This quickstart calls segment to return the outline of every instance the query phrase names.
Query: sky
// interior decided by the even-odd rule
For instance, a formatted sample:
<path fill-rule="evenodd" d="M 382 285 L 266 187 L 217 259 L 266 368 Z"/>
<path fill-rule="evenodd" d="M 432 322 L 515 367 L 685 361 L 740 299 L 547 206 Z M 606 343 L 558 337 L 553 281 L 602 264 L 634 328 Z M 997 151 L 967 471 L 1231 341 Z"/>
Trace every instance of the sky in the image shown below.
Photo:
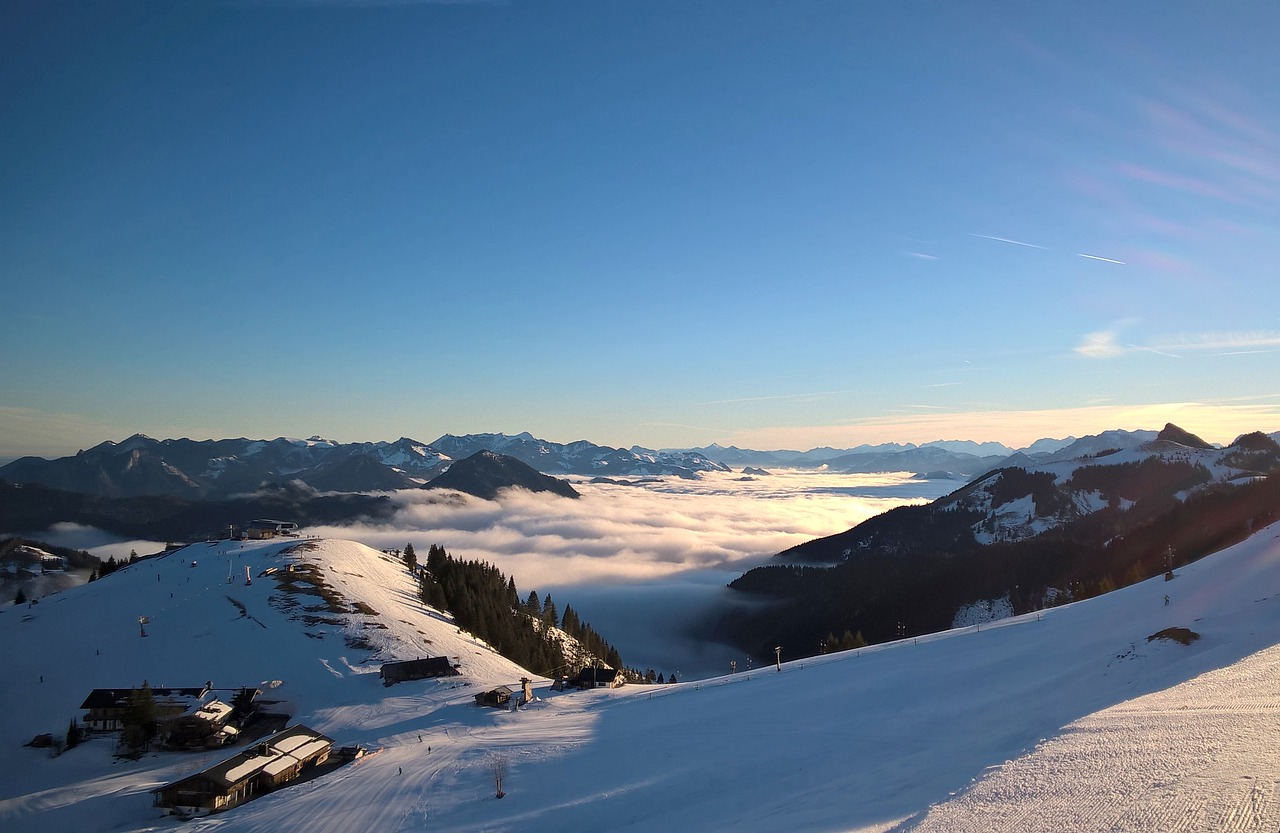
<path fill-rule="evenodd" d="M 1280 63 L 1273 58 L 1280 8 L 1271 3 L 581 2 L 79 2 L 13 0 L 0 6 L 0 456 L 56 456 L 140 431 L 157 437 L 324 436 L 344 442 L 494 431 L 621 446 L 688 447 L 717 443 L 766 448 L 962 439 L 1025 445 L 1037 439 L 1177 424 L 1222 443 L 1247 430 L 1280 431 L 1280 134 Z"/>

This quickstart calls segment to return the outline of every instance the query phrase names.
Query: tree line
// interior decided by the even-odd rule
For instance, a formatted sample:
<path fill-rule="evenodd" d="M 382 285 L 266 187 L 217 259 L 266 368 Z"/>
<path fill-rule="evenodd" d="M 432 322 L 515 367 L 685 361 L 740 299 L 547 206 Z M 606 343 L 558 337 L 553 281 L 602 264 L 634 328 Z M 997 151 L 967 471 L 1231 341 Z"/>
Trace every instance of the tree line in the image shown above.
<path fill-rule="evenodd" d="M 496 566 L 483 561 L 455 559 L 442 546 L 431 544 L 423 568 L 419 568 L 415 548 L 408 544 L 403 557 L 407 567 L 418 576 L 420 600 L 425 604 L 451 612 L 457 625 L 485 641 L 503 656 L 537 674 L 549 676 L 576 672 L 572 657 L 566 657 L 559 641 L 551 637 L 549 629 L 556 626 L 575 639 L 588 651 L 616 670 L 625 670 L 619 652 L 566 604 L 562 614 L 549 594 L 544 600 L 534 590 L 522 600 L 513 578 L 505 576 Z"/>

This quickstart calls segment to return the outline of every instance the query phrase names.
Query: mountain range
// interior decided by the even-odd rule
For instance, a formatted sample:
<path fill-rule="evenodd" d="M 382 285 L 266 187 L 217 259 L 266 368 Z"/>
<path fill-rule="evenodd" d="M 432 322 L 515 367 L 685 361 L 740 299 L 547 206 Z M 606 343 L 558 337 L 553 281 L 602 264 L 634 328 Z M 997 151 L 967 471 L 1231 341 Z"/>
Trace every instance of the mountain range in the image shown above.
<path fill-rule="evenodd" d="M 339 443 L 321 438 L 256 440 L 242 438 L 221 440 L 155 439 L 138 433 L 119 443 L 108 441 L 70 456 L 50 460 L 27 456 L 0 467 L 0 480 L 110 498 L 166 496 L 206 500 L 225 499 L 296 481 L 320 492 L 373 492 L 422 487 L 457 461 L 487 450 L 518 460 L 545 474 L 697 477 L 697 472 L 729 470 L 695 452 L 660 452 L 642 449 L 616 449 L 581 441 L 565 444 L 549 442 L 524 433 L 513 436 L 500 434 L 446 435 L 429 444 L 406 438 L 390 442 Z"/>
<path fill-rule="evenodd" d="M 1043 439 L 1021 450 L 999 444 L 956 440 L 917 444 L 890 443 L 842 449 L 824 447 L 801 451 L 782 450 L 760 451 L 715 445 L 690 449 L 613 448 L 583 440 L 559 444 L 527 434 L 447 434 L 429 443 L 402 437 L 395 441 L 339 443 L 316 436 L 306 439 L 155 439 L 138 433 L 120 442 L 108 441 L 73 455 L 54 459 L 27 456 L 0 467 L 0 480 L 38 485 L 106 498 L 168 496 L 211 501 L 249 494 L 266 487 L 298 482 L 321 492 L 376 492 L 421 487 L 459 460 L 484 450 L 515 458 L 546 475 L 563 475 L 697 478 L 700 473 L 773 467 L 810 468 L 839 472 L 911 472 L 923 476 L 968 479 L 996 468 L 1079 456 L 1094 447 L 1128 447 L 1155 438 L 1155 431 L 1111 431 L 1091 438 Z"/>

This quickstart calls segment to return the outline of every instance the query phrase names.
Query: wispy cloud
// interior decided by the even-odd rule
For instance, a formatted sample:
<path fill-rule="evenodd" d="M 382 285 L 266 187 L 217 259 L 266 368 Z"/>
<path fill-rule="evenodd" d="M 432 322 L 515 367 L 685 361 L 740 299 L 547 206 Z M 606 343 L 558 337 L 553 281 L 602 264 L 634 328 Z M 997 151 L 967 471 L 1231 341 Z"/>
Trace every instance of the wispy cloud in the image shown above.
<path fill-rule="evenodd" d="M 1114 259 L 1100 256 L 1083 253 L 1078 253 L 1078 256 L 1083 258 L 1115 264 L 1122 265 L 1126 265 L 1124 261 Z"/>
<path fill-rule="evenodd" d="M 1240 203 L 1242 199 L 1237 192 L 1216 182 L 1163 169 L 1159 169 L 1128 162 L 1117 162 L 1114 166 L 1116 173 L 1127 178 L 1150 185 L 1232 203 Z"/>
<path fill-rule="evenodd" d="M 1154 340 L 1150 346 L 1155 349 L 1173 351 L 1235 352 L 1280 347 L 1280 331 L 1255 331 L 1193 333 L 1165 336 Z"/>
<path fill-rule="evenodd" d="M 1089 358 L 1100 359 L 1113 358 L 1125 354 L 1131 347 L 1120 344 L 1117 340 L 1117 333 L 1112 330 L 1104 330 L 1085 334 L 1078 345 L 1073 350 L 1078 354 Z"/>
<path fill-rule="evenodd" d="M 1004 243 L 1025 247 L 1043 250 L 1047 250 L 1047 247 L 1032 243 L 1003 237 L 975 233 L 971 233 L 970 236 L 981 238 Z"/>
<path fill-rule="evenodd" d="M 1177 358 L 1189 353 L 1215 353 L 1221 355 L 1234 355 L 1258 352 L 1269 352 L 1280 347 L 1280 330 L 1192 333 L 1161 336 L 1144 342 L 1123 344 L 1118 340 L 1118 326 L 1107 330 L 1085 334 L 1073 351 L 1079 355 L 1095 359 L 1113 359 L 1132 352 L 1147 352 Z"/>

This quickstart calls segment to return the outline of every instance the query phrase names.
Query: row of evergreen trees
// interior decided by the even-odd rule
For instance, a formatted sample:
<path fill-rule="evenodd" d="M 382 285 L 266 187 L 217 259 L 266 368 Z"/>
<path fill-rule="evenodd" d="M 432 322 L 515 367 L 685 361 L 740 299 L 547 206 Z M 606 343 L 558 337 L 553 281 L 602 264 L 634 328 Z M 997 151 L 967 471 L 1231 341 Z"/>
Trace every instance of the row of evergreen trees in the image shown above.
<path fill-rule="evenodd" d="M 100 567 L 91 574 L 88 580 L 93 581 L 110 574 L 126 566 L 136 563 L 139 559 L 136 550 L 131 550 L 130 555 L 127 561 L 123 558 L 117 562 L 114 556 L 110 556 L 107 560 L 101 563 Z"/>
<path fill-rule="evenodd" d="M 513 579 L 506 576 L 495 566 L 486 562 L 455 559 L 437 544 L 430 545 L 424 569 L 417 569 L 416 554 L 411 544 L 404 549 L 405 564 L 418 576 L 420 598 L 427 605 L 451 612 L 458 626 L 490 644 L 503 656 L 535 673 L 547 676 L 576 672 L 557 641 L 548 637 L 547 627 L 559 627 L 577 640 L 589 651 L 615 669 L 623 669 L 621 655 L 567 605 L 562 617 L 548 594 L 545 602 L 533 591 L 522 602 Z"/>

